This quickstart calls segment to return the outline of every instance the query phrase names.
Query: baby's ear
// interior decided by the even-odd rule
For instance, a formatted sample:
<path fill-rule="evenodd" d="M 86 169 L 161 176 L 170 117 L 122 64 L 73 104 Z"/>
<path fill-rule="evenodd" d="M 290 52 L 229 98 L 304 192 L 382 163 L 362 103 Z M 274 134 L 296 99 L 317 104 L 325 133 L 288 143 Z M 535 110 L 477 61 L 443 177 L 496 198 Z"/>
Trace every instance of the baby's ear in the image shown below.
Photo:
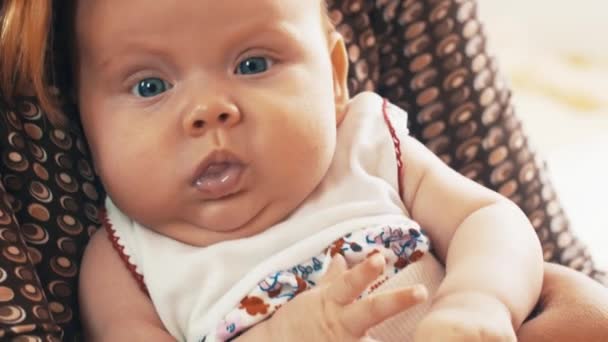
<path fill-rule="evenodd" d="M 329 38 L 330 58 L 332 63 L 333 75 L 333 86 L 335 102 L 337 123 L 339 124 L 342 120 L 346 111 L 349 99 L 349 94 L 347 81 L 349 68 L 348 57 L 343 37 L 337 32 L 332 32 Z"/>

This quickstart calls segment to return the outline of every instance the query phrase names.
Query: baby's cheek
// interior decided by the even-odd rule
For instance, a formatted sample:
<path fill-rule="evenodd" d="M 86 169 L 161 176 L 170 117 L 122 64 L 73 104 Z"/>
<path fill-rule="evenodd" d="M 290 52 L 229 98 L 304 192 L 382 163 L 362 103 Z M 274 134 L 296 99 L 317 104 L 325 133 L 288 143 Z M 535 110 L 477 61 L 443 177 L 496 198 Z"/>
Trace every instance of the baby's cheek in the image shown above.
<path fill-rule="evenodd" d="M 335 136 L 325 130 L 317 122 L 306 126 L 309 129 L 301 130 L 293 130 L 289 135 L 284 137 L 285 143 L 278 145 L 275 151 L 279 157 L 280 163 L 275 164 L 272 169 L 268 171 L 275 174 L 273 178 L 277 190 L 284 191 L 290 193 L 290 197 L 302 200 L 312 192 L 322 181 L 331 163 L 335 147 Z"/>
<path fill-rule="evenodd" d="M 96 148 L 96 156 L 95 160 L 100 174 L 99 175 L 109 195 L 115 200 L 127 203 L 131 200 L 140 201 L 139 196 L 147 196 L 152 192 L 158 193 L 162 191 L 163 187 L 159 186 L 163 179 L 159 179 L 160 169 L 165 163 L 155 162 L 157 155 L 147 151 L 147 149 L 142 148 L 140 144 L 130 143 L 118 137 L 113 138 L 108 137 L 107 142 Z"/>

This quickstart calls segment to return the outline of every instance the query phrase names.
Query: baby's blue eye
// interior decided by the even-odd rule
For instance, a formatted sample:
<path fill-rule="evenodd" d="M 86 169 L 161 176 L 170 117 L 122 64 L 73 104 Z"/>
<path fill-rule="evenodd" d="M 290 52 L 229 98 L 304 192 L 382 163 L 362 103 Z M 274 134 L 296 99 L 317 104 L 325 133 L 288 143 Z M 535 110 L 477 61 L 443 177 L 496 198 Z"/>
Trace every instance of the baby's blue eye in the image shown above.
<path fill-rule="evenodd" d="M 271 62 L 267 58 L 261 57 L 252 57 L 246 59 L 239 63 L 237 67 L 235 72 L 238 74 L 249 75 L 261 73 L 267 71 L 270 66 Z"/>
<path fill-rule="evenodd" d="M 151 78 L 146 78 L 138 82 L 132 89 L 132 93 L 137 96 L 144 97 L 144 98 L 156 96 L 168 90 L 170 86 L 167 82 L 159 78 L 153 77 L 149 77 Z"/>

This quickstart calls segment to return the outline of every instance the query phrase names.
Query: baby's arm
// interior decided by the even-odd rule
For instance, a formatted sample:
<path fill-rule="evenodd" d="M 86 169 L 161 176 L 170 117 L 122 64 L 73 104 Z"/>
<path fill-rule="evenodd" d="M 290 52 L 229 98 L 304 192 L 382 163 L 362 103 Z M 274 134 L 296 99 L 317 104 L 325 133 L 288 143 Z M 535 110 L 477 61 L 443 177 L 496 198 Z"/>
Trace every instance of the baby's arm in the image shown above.
<path fill-rule="evenodd" d="M 411 137 L 402 140 L 404 192 L 402 198 L 411 215 L 429 235 L 436 254 L 446 264 L 446 276 L 433 300 L 430 316 L 439 311 L 431 320 L 435 322 L 452 319 L 447 317 L 453 314 L 469 322 L 498 315 L 507 318 L 516 331 L 536 304 L 541 289 L 543 274 L 543 262 L 541 246 L 528 219 L 516 205 L 495 192 L 485 188 L 452 170 L 420 143 Z M 477 315 L 466 320 L 463 310 Z M 424 323 L 419 329 L 425 330 Z"/>
<path fill-rule="evenodd" d="M 94 234 L 85 251 L 81 268 L 79 291 L 80 310 L 88 341 L 152 341 L 156 342 L 175 341 L 164 328 L 150 300 L 141 290 L 114 250 L 103 229 Z"/>

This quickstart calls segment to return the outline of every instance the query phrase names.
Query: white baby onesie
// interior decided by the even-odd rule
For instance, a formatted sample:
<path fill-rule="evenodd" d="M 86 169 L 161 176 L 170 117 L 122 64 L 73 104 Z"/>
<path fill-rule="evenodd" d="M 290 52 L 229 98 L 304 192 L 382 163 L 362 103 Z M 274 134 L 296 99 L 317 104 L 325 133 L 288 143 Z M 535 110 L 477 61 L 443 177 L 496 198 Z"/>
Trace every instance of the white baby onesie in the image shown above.
<path fill-rule="evenodd" d="M 379 252 L 385 256 L 390 266 L 378 283 L 367 292 L 380 291 L 409 284 L 424 283 L 433 293 L 443 276 L 443 269 L 428 251 L 428 241 L 415 222 L 411 220 L 400 196 L 403 181 L 400 176 L 401 167 L 408 168 L 396 158 L 401 153 L 399 142 L 407 137 L 407 114 L 373 93 L 362 93 L 351 99 L 344 119 L 338 128 L 336 150 L 329 171 L 316 191 L 285 220 L 252 237 L 219 243 L 208 247 L 196 247 L 176 241 L 145 228 L 122 213 L 108 197 L 106 204 L 106 228 L 116 248 L 151 299 L 166 329 L 179 341 L 218 341 L 228 339 L 271 314 L 281 305 L 306 288 L 312 287 L 324 271 L 330 255 L 340 251 L 352 265 L 368 254 Z M 408 341 L 417 322 L 428 308 L 427 304 L 415 307 L 371 330 L 371 335 L 384 341 Z"/>

